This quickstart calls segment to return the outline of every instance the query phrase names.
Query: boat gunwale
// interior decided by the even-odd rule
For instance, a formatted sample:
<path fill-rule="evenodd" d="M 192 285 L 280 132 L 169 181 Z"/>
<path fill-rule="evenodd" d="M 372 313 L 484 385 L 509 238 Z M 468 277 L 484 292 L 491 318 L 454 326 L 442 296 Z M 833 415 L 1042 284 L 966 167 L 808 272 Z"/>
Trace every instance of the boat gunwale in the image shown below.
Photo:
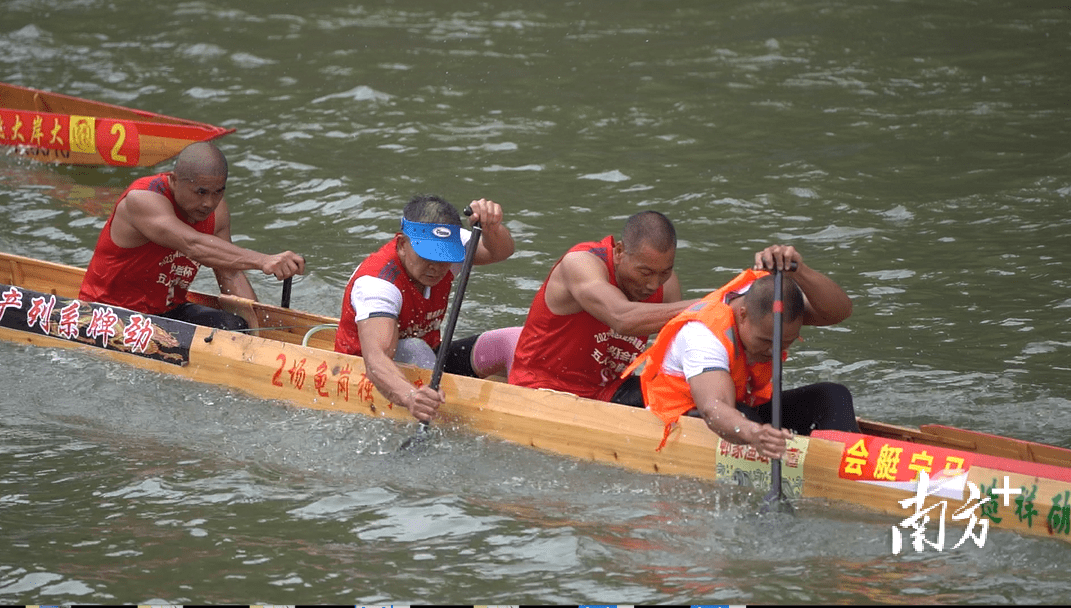
<path fill-rule="evenodd" d="M 57 111 L 53 109 L 42 109 L 22 104 L 18 106 L 7 105 L 9 98 L 2 93 L 11 89 L 22 95 L 29 95 L 32 99 L 34 95 L 39 95 L 47 101 L 51 98 L 56 98 L 72 106 L 83 106 L 108 110 L 113 114 L 103 116 L 103 118 L 199 128 L 222 135 L 235 132 L 234 128 L 222 127 L 208 123 L 120 105 L 107 102 L 88 99 L 66 94 L 49 91 L 8 83 L 0 82 L 0 109 L 6 109 L 25 112 L 35 112 L 69 116 L 77 113 L 69 111 Z M 85 111 L 85 115 L 98 115 Z"/>

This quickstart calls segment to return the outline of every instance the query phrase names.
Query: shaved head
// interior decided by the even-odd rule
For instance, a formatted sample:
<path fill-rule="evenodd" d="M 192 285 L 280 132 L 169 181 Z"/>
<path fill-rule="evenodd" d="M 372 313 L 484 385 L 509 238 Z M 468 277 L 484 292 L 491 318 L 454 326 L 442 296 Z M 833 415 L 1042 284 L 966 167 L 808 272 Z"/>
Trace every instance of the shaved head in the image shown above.
<path fill-rule="evenodd" d="M 228 166 L 225 156 L 215 145 L 209 142 L 196 142 L 189 145 L 181 151 L 177 159 L 174 172 L 179 179 L 192 180 L 202 176 L 222 177 L 226 178 L 228 174 Z"/>
<path fill-rule="evenodd" d="M 774 290 L 774 275 L 766 275 L 756 280 L 744 295 L 744 304 L 755 317 L 756 322 L 773 312 Z M 805 305 L 802 292 L 793 278 L 789 277 L 783 277 L 782 285 L 783 319 L 784 323 L 792 323 L 803 314 Z"/>
<path fill-rule="evenodd" d="M 657 211 L 645 211 L 634 214 L 626 222 L 621 239 L 625 252 L 629 254 L 636 254 L 645 244 L 661 254 L 676 249 L 676 236 L 674 226 L 667 217 Z"/>

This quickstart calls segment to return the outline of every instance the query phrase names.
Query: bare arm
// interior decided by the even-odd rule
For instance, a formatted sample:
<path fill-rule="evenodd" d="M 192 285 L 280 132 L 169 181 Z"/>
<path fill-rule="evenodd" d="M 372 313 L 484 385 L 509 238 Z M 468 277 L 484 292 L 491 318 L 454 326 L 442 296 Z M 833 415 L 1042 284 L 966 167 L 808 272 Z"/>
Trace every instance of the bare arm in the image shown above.
<path fill-rule="evenodd" d="M 422 421 L 433 420 L 440 405 L 445 402 L 445 393 L 440 388 L 437 392 L 426 386 L 418 388 L 407 379 L 393 359 L 398 341 L 398 322 L 393 317 L 377 316 L 357 322 L 358 332 L 362 353 L 368 376 L 378 391 L 393 403 L 406 407 L 415 418 Z"/>
<path fill-rule="evenodd" d="M 480 199 L 469 203 L 473 213 L 470 219 L 474 222 L 479 221 L 482 233 L 481 238 L 474 261 L 477 266 L 505 260 L 514 253 L 515 245 L 511 234 L 502 222 L 503 214 L 501 207 L 492 201 Z"/>
<path fill-rule="evenodd" d="M 786 449 L 786 440 L 792 437 L 791 431 L 784 429 L 778 430 L 767 424 L 761 424 L 747 419 L 735 408 L 735 387 L 729 372 L 722 370 L 715 370 L 697 374 L 688 380 L 693 400 L 707 425 L 711 430 L 731 443 L 752 445 L 762 456 L 773 459 L 781 458 Z"/>
<path fill-rule="evenodd" d="M 146 191 L 131 191 L 118 205 L 112 227 L 112 239 L 121 247 L 134 247 L 150 241 L 180 252 L 201 264 L 214 269 L 241 270 L 259 269 L 266 274 L 272 274 L 281 280 L 304 272 L 304 258 L 289 251 L 274 255 L 269 255 L 235 246 L 229 239 L 230 216 L 224 200 L 216 210 L 216 222 L 226 224 L 226 239 L 219 236 L 200 233 L 178 218 L 167 198 L 157 193 Z"/>
<path fill-rule="evenodd" d="M 229 294 L 257 301 L 256 295 L 244 271 L 239 269 L 221 268 L 213 268 L 221 294 Z M 216 217 L 215 236 L 229 243 L 231 239 L 229 210 L 224 200 L 216 210 Z"/>
<path fill-rule="evenodd" d="M 789 269 L 794 261 L 798 269 L 791 274 L 805 295 L 805 309 L 803 320 L 804 325 L 822 326 L 836 324 L 849 317 L 852 312 L 852 302 L 840 286 L 827 276 L 804 264 L 802 257 L 792 246 L 773 245 L 755 254 L 755 268 L 759 269 L 763 268 L 770 269 L 777 267 L 783 269 Z"/>
<path fill-rule="evenodd" d="M 577 251 L 566 255 L 552 272 L 546 292 L 548 307 L 556 314 L 562 315 L 571 314 L 584 310 L 622 335 L 646 337 L 660 330 L 665 323 L 697 300 L 679 301 L 680 291 L 679 281 L 674 273 L 665 285 L 664 294 L 678 300 L 659 304 L 630 301 L 621 290 L 610 284 L 605 264 L 590 252 Z"/>

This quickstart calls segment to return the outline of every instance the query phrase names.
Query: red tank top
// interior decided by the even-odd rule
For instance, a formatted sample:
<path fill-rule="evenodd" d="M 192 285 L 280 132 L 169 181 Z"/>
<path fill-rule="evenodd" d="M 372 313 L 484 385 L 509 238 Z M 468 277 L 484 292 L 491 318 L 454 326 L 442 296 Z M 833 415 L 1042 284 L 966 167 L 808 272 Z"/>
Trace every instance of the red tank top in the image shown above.
<path fill-rule="evenodd" d="M 546 388 L 573 393 L 586 398 L 608 401 L 624 381 L 619 375 L 646 346 L 647 338 L 620 335 L 584 310 L 570 315 L 556 315 L 549 310 L 545 298 L 549 274 L 534 299 L 516 347 L 515 356 L 509 377 L 510 384 L 538 388 Z M 602 241 L 577 244 L 567 252 L 586 251 L 599 257 L 607 266 L 610 285 L 617 286 L 613 263 L 614 238 L 608 235 Z M 663 300 L 663 287 L 659 289 L 643 302 L 660 304 Z"/>
<path fill-rule="evenodd" d="M 454 275 L 450 272 L 432 288 L 428 298 L 424 298 L 424 286 L 416 282 L 409 277 L 397 252 L 397 238 L 391 240 L 361 263 L 350 278 L 344 293 L 340 322 L 336 334 L 335 351 L 359 356 L 362 354 L 354 308 L 351 302 L 352 289 L 357 278 L 363 276 L 373 276 L 391 283 L 398 288 L 402 296 L 402 308 L 398 319 L 399 329 L 399 339 L 414 337 L 423 339 L 433 349 L 438 347 L 441 341 L 440 327 L 446 312 L 447 303 Z"/>
<path fill-rule="evenodd" d="M 199 268 L 200 264 L 176 250 L 151 242 L 132 248 L 118 247 L 111 238 L 111 229 L 115 214 L 114 210 L 101 232 L 80 289 L 79 300 L 110 304 L 147 314 L 161 314 L 187 302 L 188 288 Z M 179 209 L 165 173 L 136 179 L 119 198 L 121 202 L 131 191 L 144 190 L 163 195 L 171 202 L 175 215 L 181 219 L 183 215 Z M 207 218 L 191 226 L 202 234 L 215 234 L 215 213 Z"/>

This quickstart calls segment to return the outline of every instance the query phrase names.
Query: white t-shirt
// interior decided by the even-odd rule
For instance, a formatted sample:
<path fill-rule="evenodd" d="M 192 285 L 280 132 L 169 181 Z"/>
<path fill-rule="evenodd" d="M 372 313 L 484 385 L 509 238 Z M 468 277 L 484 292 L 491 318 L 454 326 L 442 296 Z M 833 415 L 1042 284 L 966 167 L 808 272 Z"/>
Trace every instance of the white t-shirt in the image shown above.
<path fill-rule="evenodd" d="M 729 355 L 725 347 L 704 324 L 698 321 L 692 321 L 683 326 L 674 338 L 663 361 L 662 368 L 665 373 L 680 376 L 689 379 L 703 372 L 717 370 L 730 371 Z M 747 293 L 751 283 L 732 293 L 737 294 Z"/>
<path fill-rule="evenodd" d="M 718 370 L 729 371 L 729 356 L 724 346 L 704 324 L 697 320 L 684 324 L 673 340 L 661 367 L 665 373 L 689 379 L 704 372 Z"/>
<path fill-rule="evenodd" d="M 350 300 L 355 312 L 355 321 L 362 321 L 375 316 L 387 316 L 395 319 L 399 318 L 402 307 L 402 295 L 399 289 L 392 283 L 374 276 L 367 275 L 356 278 L 350 294 Z M 460 237 L 463 245 L 468 243 L 472 231 L 462 228 L 460 232 Z M 450 270 L 456 278 L 462 269 L 463 263 L 453 263 Z M 424 299 L 430 297 L 430 287 L 425 286 L 423 292 Z"/>

